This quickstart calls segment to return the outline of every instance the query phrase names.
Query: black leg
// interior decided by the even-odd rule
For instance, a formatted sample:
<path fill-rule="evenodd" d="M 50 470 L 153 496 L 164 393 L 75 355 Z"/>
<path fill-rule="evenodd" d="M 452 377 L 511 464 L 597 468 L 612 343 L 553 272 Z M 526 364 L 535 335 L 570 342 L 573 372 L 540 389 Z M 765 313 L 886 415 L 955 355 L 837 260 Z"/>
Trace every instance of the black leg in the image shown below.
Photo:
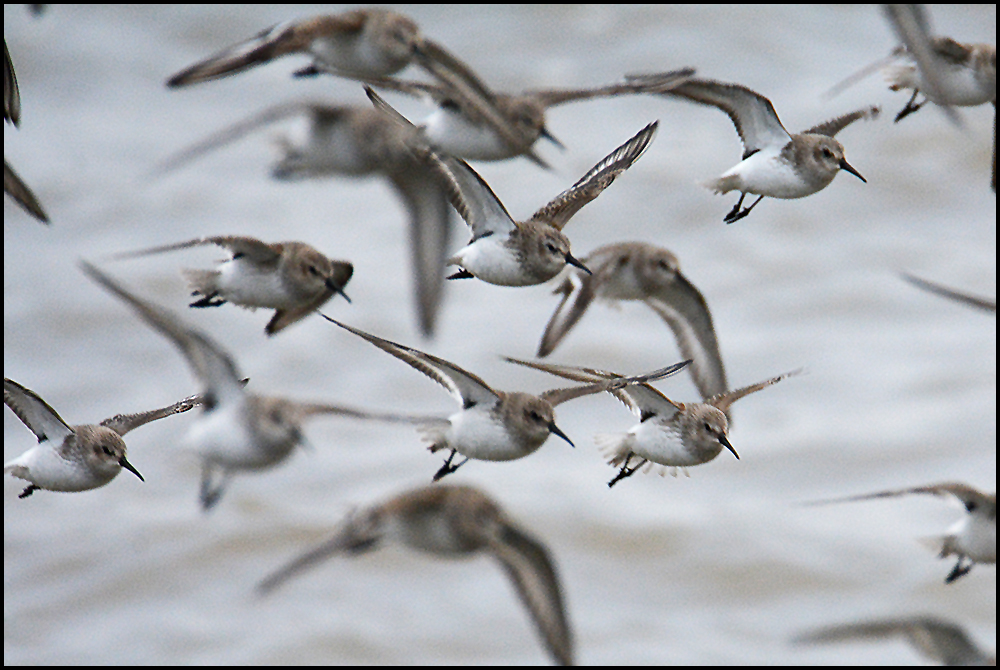
<path fill-rule="evenodd" d="M 627 466 L 629 460 L 635 454 L 629 453 L 624 462 L 620 471 L 608 484 L 609 488 L 613 487 L 617 482 L 632 475 L 640 468 L 648 462 L 647 459 L 643 459 L 635 466 L 630 469 Z"/>
<path fill-rule="evenodd" d="M 962 562 L 964 557 L 960 556 L 958 561 L 952 570 L 946 578 L 945 583 L 949 584 L 955 581 L 961 577 L 969 573 L 975 563 L 971 562 L 967 565 L 963 566 Z"/>
<path fill-rule="evenodd" d="M 760 196 L 748 207 L 742 210 L 738 210 L 746 194 L 744 193 L 734 209 L 728 214 L 724 220 L 725 223 L 730 224 L 747 216 L 754 207 L 762 200 L 764 196 Z"/>
<path fill-rule="evenodd" d="M 311 65 L 294 72 L 292 76 L 301 78 L 304 77 L 314 77 L 322 73 L 313 65 Z"/>
<path fill-rule="evenodd" d="M 742 193 L 738 201 L 733 208 L 724 218 L 724 223 L 730 223 L 735 220 L 740 211 L 741 207 L 747 193 Z"/>
<path fill-rule="evenodd" d="M 31 484 L 25 488 L 18 496 L 19 500 L 25 498 L 29 496 L 36 490 L 40 490 L 40 488 L 34 484 Z"/>
<path fill-rule="evenodd" d="M 207 463 L 203 465 L 201 482 L 200 499 L 203 511 L 207 512 L 217 504 L 221 498 L 226 486 L 228 482 L 228 472 L 224 471 L 221 477 L 217 483 L 213 486 L 212 479 L 212 467 Z"/>
<path fill-rule="evenodd" d="M 910 99 L 901 111 L 897 115 L 893 123 L 897 123 L 910 114 L 919 110 L 926 102 L 926 100 L 918 104 L 914 104 L 919 91 L 915 89 Z"/>
<path fill-rule="evenodd" d="M 225 299 L 218 298 L 218 292 L 214 292 L 194 302 L 189 305 L 190 307 L 201 308 L 219 306 L 226 303 Z M 195 296 L 199 295 L 198 291 L 191 294 Z"/>
<path fill-rule="evenodd" d="M 453 466 L 452 461 L 456 454 L 456 450 L 452 449 L 446 461 L 433 477 L 433 481 L 437 481 L 445 476 L 454 472 L 468 461 L 468 457 L 464 458 L 461 462 Z"/>
<path fill-rule="evenodd" d="M 448 280 L 474 278 L 475 276 L 466 270 L 462 269 L 458 271 L 447 277 Z"/>

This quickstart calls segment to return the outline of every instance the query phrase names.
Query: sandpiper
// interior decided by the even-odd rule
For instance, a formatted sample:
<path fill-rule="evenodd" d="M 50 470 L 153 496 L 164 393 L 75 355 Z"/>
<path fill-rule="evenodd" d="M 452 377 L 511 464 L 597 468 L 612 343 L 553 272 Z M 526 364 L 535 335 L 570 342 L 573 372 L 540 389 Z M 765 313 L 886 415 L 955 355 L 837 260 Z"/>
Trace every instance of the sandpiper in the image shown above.
<path fill-rule="evenodd" d="M 200 454 L 202 461 L 200 499 L 203 510 L 208 510 L 218 503 L 234 473 L 268 469 L 285 460 L 294 447 L 304 442 L 302 426 L 305 419 L 318 414 L 332 414 L 387 421 L 410 421 L 405 416 L 372 413 L 328 404 L 299 402 L 283 398 L 246 393 L 233 358 L 205 334 L 187 326 L 175 314 L 137 297 L 92 265 L 83 261 L 82 267 L 88 276 L 131 306 L 148 325 L 172 341 L 184 355 L 196 376 L 204 387 L 204 411 L 188 432 L 188 443 Z"/>
<path fill-rule="evenodd" d="M 995 493 L 986 493 L 966 484 L 957 482 L 945 482 L 921 486 L 888 490 L 867 494 L 819 501 L 809 504 L 823 504 L 871 500 L 913 494 L 928 494 L 952 497 L 962 504 L 967 514 L 952 526 L 945 535 L 932 538 L 928 541 L 939 553 L 939 558 L 946 558 L 953 555 L 957 557 L 957 563 L 945 579 L 945 583 L 951 583 L 970 572 L 975 563 L 996 564 L 996 502 Z"/>
<path fill-rule="evenodd" d="M 936 617 L 926 616 L 879 619 L 824 627 L 798 635 L 792 640 L 798 644 L 809 644 L 890 638 L 900 636 L 904 638 L 925 658 L 946 666 L 996 666 L 995 652 L 989 653 L 978 646 L 961 626 Z"/>
<path fill-rule="evenodd" d="M 560 664 L 571 665 L 573 661 L 573 641 L 555 565 L 546 546 L 514 525 L 496 502 L 472 487 L 439 484 L 405 492 L 381 503 L 356 510 L 343 522 L 332 538 L 294 560 L 262 581 L 258 587 L 261 592 L 269 592 L 290 578 L 335 555 L 355 555 L 376 548 L 386 542 L 395 542 L 444 558 L 460 558 L 477 553 L 487 553 L 500 562 L 511 579 L 550 653 Z"/>
<path fill-rule="evenodd" d="M 255 238 L 239 236 L 212 236 L 131 252 L 116 254 L 112 258 L 130 258 L 212 244 L 231 252 L 231 257 L 221 263 L 217 270 L 184 270 L 194 296 L 201 296 L 190 307 L 215 307 L 229 302 L 247 308 L 271 308 L 276 310 L 264 331 L 271 336 L 315 311 L 337 293 L 350 302 L 344 290 L 353 273 L 353 265 L 349 262 L 332 260 L 307 244 L 300 242 L 265 243 Z"/>
<path fill-rule="evenodd" d="M 296 72 L 295 76 L 310 76 L 325 73 L 355 79 L 377 78 L 395 74 L 414 62 L 445 82 L 457 77 L 464 79 L 472 72 L 467 66 L 437 43 L 424 37 L 416 23 L 412 19 L 390 10 L 368 8 L 280 23 L 264 30 L 252 38 L 229 47 L 175 74 L 168 79 L 167 86 L 175 88 L 216 79 L 240 72 L 290 54 L 304 54 L 312 57 L 312 64 Z"/>
<path fill-rule="evenodd" d="M 4 192 L 11 196 L 18 204 L 30 214 L 43 223 L 49 223 L 48 217 L 42 208 L 37 198 L 31 190 L 4 158 Z M 4 120 L 16 126 L 19 124 L 21 108 L 19 91 L 16 76 L 7 46 L 4 40 Z"/>
<path fill-rule="evenodd" d="M 203 402 L 203 396 L 191 396 L 166 407 L 133 414 L 119 414 L 106 419 L 100 423 L 70 426 L 36 393 L 12 380 L 4 378 L 4 402 L 37 437 L 39 444 L 4 465 L 4 473 L 31 482 L 18 497 L 26 498 L 36 490 L 65 491 L 82 491 L 102 487 L 114 479 L 124 467 L 144 482 L 142 475 L 126 458 L 126 445 L 122 438 L 130 431 L 152 421 L 187 411 Z"/>
<path fill-rule="evenodd" d="M 878 107 L 862 109 L 836 118 L 797 134 L 789 134 L 781 123 L 770 101 L 763 96 L 741 85 L 702 79 L 692 79 L 664 90 L 659 89 L 659 75 L 629 75 L 628 81 L 646 86 L 647 92 L 681 97 L 703 104 L 714 106 L 725 112 L 734 124 L 744 147 L 742 161 L 706 186 L 717 193 L 724 194 L 735 190 L 741 192 L 740 200 L 724 218 L 724 223 L 732 223 L 746 216 L 765 197 L 792 199 L 808 196 L 828 186 L 841 169 L 849 172 L 865 182 L 865 178 L 845 160 L 843 146 L 833 137 L 841 130 L 858 119 L 877 117 Z M 741 210 L 744 199 L 748 193 L 760 196 L 749 206 Z"/>
<path fill-rule="evenodd" d="M 974 307 L 982 310 L 995 313 L 996 311 L 996 300 L 977 296 L 941 285 L 915 276 L 903 273 L 902 277 L 907 281 L 921 289 Z"/>
<path fill-rule="evenodd" d="M 522 458 L 538 450 L 551 434 L 559 436 L 572 446 L 572 442 L 555 423 L 554 406 L 575 398 L 666 377 L 680 370 L 691 361 L 686 361 L 643 375 L 591 380 L 584 386 L 549 390 L 538 396 L 521 392 L 506 392 L 494 390 L 479 377 L 444 359 L 374 336 L 323 315 L 327 320 L 359 336 L 386 352 L 405 362 L 443 386 L 461 406 L 460 411 L 446 419 L 427 419 L 422 429 L 430 451 L 449 450 L 449 457 L 433 477 L 434 482 L 455 471 L 470 459 L 493 461 L 508 461 Z M 460 463 L 452 464 L 458 453 L 465 457 Z"/>
<path fill-rule="evenodd" d="M 485 282 L 505 286 L 528 286 L 542 283 L 552 278 L 568 264 L 590 271 L 570 254 L 570 242 L 561 231 L 577 211 L 594 199 L 640 157 L 654 137 L 658 123 L 654 121 L 603 159 L 577 182 L 539 210 L 528 221 L 515 222 L 485 181 L 465 162 L 459 159 L 430 152 L 429 157 L 447 185 L 452 204 L 472 229 L 473 237 L 467 246 L 457 252 L 447 263 L 462 267 L 448 279 L 475 277 Z"/>
<path fill-rule="evenodd" d="M 599 247 L 580 261 L 593 272 L 589 274 L 574 268 L 568 268 L 562 281 L 554 292 L 563 296 L 543 334 L 537 355 L 541 358 L 549 355 L 576 324 L 594 301 L 600 299 L 611 301 L 626 300 L 643 302 L 667 323 L 676 338 L 682 357 L 693 361 L 689 369 L 702 398 L 709 398 L 729 390 L 712 320 L 706 301 L 696 287 L 681 274 L 678 258 L 666 249 L 642 242 L 622 242 Z"/>
<path fill-rule="evenodd" d="M 640 422 L 626 433 L 595 435 L 595 441 L 611 466 L 620 467 L 618 474 L 608 483 L 609 488 L 647 464 L 646 473 L 656 464 L 662 465 L 661 475 L 669 469 L 676 475 L 676 470 L 712 461 L 725 446 L 738 460 L 738 454 L 728 438 L 730 420 L 728 414 L 731 405 L 739 399 L 776 383 L 800 371 L 793 371 L 737 390 L 720 394 L 701 403 L 682 403 L 671 400 L 647 383 L 634 384 L 610 391 L 638 417 Z M 593 383 L 621 378 L 616 372 L 527 361 L 506 358 L 510 362 L 544 371 L 565 378 L 587 383 Z M 633 456 L 641 459 L 634 467 L 627 467 Z"/>
<path fill-rule="evenodd" d="M 371 86 L 431 99 L 435 106 L 434 112 L 417 127 L 430 146 L 439 152 L 467 160 L 497 161 L 524 155 L 544 168 L 549 166 L 533 149 L 535 142 L 542 137 L 562 148 L 561 144 L 546 128 L 545 113 L 551 107 L 569 102 L 645 92 L 642 87 L 626 83 L 579 89 L 548 89 L 528 90 L 518 94 L 495 93 L 478 80 L 465 81 L 451 86 L 432 83 L 383 78 L 366 82 Z M 694 69 L 685 68 L 664 74 L 661 85 L 665 91 L 671 85 L 679 85 L 694 75 Z"/>
<path fill-rule="evenodd" d="M 290 181 L 332 176 L 362 177 L 379 175 L 387 178 L 398 194 L 410 217 L 409 231 L 414 284 L 420 329 L 425 336 L 433 334 L 442 293 L 451 228 L 448 198 L 444 184 L 427 165 L 420 151 L 424 145 L 414 129 L 395 122 L 384 113 L 369 106 L 337 106 L 319 102 L 297 101 L 270 107 L 176 154 L 160 166 L 161 172 L 175 169 L 213 150 L 235 141 L 263 126 L 290 118 L 306 117 L 310 124 L 308 134 L 302 143 L 281 136 L 279 143 L 280 158 L 272 167 L 272 177 Z"/>

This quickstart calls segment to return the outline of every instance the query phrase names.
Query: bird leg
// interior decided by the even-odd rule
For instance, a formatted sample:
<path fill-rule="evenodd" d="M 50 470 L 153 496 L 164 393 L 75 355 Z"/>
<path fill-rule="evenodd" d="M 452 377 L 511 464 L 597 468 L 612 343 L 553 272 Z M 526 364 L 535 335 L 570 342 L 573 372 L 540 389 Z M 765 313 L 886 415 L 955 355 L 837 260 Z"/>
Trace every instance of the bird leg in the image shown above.
<path fill-rule="evenodd" d="M 630 469 L 627 466 L 628 462 L 633 455 L 632 453 L 629 453 L 626 458 L 619 473 L 607 484 L 609 488 L 613 487 L 617 482 L 634 474 L 637 470 L 648 462 L 645 458 L 635 466 Z"/>
<path fill-rule="evenodd" d="M 213 467 L 207 462 L 203 465 L 200 492 L 200 499 L 203 511 L 207 512 L 218 503 L 228 483 L 229 477 L 228 471 L 224 471 L 221 477 L 217 483 L 213 485 L 212 481 Z"/>
<path fill-rule="evenodd" d="M 214 292 L 194 302 L 189 305 L 190 307 L 201 308 L 219 306 L 226 303 L 225 299 L 218 298 L 218 292 Z M 201 294 L 197 291 L 192 293 L 193 297 Z"/>
<path fill-rule="evenodd" d="M 447 459 L 442 466 L 433 477 L 433 481 L 437 481 L 445 476 L 454 472 L 468 461 L 468 457 L 459 463 L 453 466 L 452 461 L 458 451 L 452 449 Z"/>
<path fill-rule="evenodd" d="M 899 112 L 895 118 L 894 123 L 897 123 L 910 114 L 917 111 L 926 103 L 926 99 L 922 102 L 918 104 L 913 104 L 919 92 L 916 88 L 910 99 L 901 111 Z"/>
<path fill-rule="evenodd" d="M 959 556 L 958 561 L 952 570 L 946 578 L 945 583 L 949 584 L 970 572 L 974 564 L 975 563 L 970 561 L 968 565 L 963 566 L 962 561 L 963 563 L 964 556 Z"/>
<path fill-rule="evenodd" d="M 747 216 L 754 207 L 763 199 L 763 195 L 759 196 L 757 200 L 747 208 L 740 210 L 742 204 L 747 193 L 742 193 L 740 198 L 732 210 L 728 213 L 724 219 L 725 224 L 730 224 Z"/>
<path fill-rule="evenodd" d="M 319 76 L 322 72 L 314 65 L 310 65 L 294 72 L 293 76 L 298 78 Z"/>
<path fill-rule="evenodd" d="M 41 487 L 34 484 L 31 484 L 25 488 L 18 496 L 19 500 L 25 498 L 29 496 L 36 490 L 40 490 Z"/>

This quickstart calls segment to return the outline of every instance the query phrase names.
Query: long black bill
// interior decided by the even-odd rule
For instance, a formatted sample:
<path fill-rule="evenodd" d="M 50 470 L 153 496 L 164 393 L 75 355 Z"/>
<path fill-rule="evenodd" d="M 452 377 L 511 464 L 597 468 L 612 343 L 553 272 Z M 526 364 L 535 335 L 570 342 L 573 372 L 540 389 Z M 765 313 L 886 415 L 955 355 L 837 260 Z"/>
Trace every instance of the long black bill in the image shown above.
<path fill-rule="evenodd" d="M 565 440 L 570 446 L 575 448 L 575 446 L 571 440 L 556 426 L 554 422 L 548 425 L 549 431 Z"/>
<path fill-rule="evenodd" d="M 130 471 L 142 481 L 145 481 L 143 476 L 139 473 L 137 469 L 128 462 L 125 456 L 121 456 L 123 457 L 118 461 L 121 467 Z"/>
<path fill-rule="evenodd" d="M 739 456 L 725 435 L 721 435 L 719 438 L 719 442 L 729 450 L 735 456 L 737 460 L 739 460 Z"/>
<path fill-rule="evenodd" d="M 326 282 L 327 287 L 335 293 L 341 295 L 349 303 L 353 302 L 351 300 L 344 291 L 342 287 L 338 286 L 331 281 Z"/>
<path fill-rule="evenodd" d="M 571 255 L 572 254 L 566 253 L 566 262 L 569 264 L 581 269 L 587 273 L 587 274 L 592 275 L 592 272 L 580 261 Z"/>
<path fill-rule="evenodd" d="M 549 132 L 547 128 L 543 126 L 540 133 L 540 136 L 546 139 L 555 145 L 560 149 L 564 151 L 566 150 L 565 146 L 556 138 Z"/>
<path fill-rule="evenodd" d="M 842 158 L 839 164 L 840 168 L 852 174 L 861 180 L 862 182 L 867 183 L 867 180 L 854 168 L 844 159 Z"/>

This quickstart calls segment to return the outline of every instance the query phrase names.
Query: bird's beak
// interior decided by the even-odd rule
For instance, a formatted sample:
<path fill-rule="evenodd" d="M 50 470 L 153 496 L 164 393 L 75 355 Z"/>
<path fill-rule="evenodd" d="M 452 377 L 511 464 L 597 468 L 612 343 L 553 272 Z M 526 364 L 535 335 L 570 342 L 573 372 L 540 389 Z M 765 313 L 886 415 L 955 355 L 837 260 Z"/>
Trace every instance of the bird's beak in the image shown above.
<path fill-rule="evenodd" d="M 543 126 L 540 133 L 540 136 L 546 139 L 555 145 L 560 149 L 564 151 L 566 150 L 565 146 L 556 138 L 549 132 L 547 128 Z"/>
<path fill-rule="evenodd" d="M 719 442 L 729 450 L 733 453 L 737 460 L 739 460 L 739 456 L 725 435 L 721 435 L 719 438 Z"/>
<path fill-rule="evenodd" d="M 145 481 L 143 477 L 134 466 L 131 465 L 127 460 L 125 456 L 123 456 L 118 462 L 121 467 L 128 470 L 137 476 L 141 481 Z"/>
<path fill-rule="evenodd" d="M 353 302 L 351 300 L 343 290 L 341 286 L 336 285 L 332 280 L 327 280 L 326 285 L 331 290 L 336 294 L 342 295 L 347 302 L 349 303 Z"/>
<path fill-rule="evenodd" d="M 861 180 L 862 182 L 867 183 L 867 180 L 854 168 L 844 159 L 842 158 L 839 164 L 840 168 L 852 174 Z"/>
<path fill-rule="evenodd" d="M 581 269 L 587 273 L 587 274 L 592 275 L 592 272 L 580 261 L 571 255 L 572 254 L 566 253 L 566 262 L 569 264 Z"/>
<path fill-rule="evenodd" d="M 548 428 L 551 433 L 556 435 L 560 437 L 570 444 L 570 446 L 575 448 L 575 446 L 571 440 L 556 426 L 554 422 L 548 425 Z"/>

